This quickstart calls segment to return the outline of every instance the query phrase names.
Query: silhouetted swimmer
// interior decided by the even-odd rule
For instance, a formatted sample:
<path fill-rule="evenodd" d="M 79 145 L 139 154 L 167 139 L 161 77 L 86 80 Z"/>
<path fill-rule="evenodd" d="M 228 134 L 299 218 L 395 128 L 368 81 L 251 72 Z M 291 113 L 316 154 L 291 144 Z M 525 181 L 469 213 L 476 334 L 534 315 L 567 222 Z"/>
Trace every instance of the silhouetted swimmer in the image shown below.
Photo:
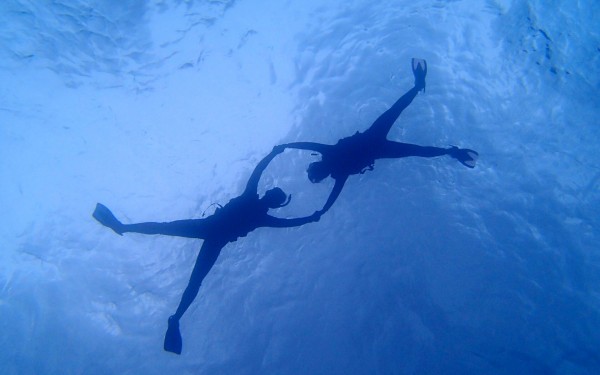
<path fill-rule="evenodd" d="M 175 313 L 168 320 L 168 328 L 165 336 L 164 350 L 180 354 L 182 347 L 182 341 L 179 329 L 179 321 L 197 295 L 202 281 L 214 264 L 222 248 L 229 242 L 233 242 L 259 227 L 295 227 L 320 220 L 320 213 L 316 212 L 307 217 L 288 219 L 279 218 L 268 215 L 268 209 L 282 207 L 288 204 L 291 199 L 279 188 L 269 189 L 261 199 L 257 192 L 257 186 L 262 173 L 273 158 L 285 149 L 281 146 L 276 146 L 271 153 L 259 162 L 248 181 L 245 190 L 239 197 L 232 199 L 224 206 L 217 209 L 215 213 L 207 218 L 160 223 L 151 222 L 132 224 L 122 224 L 107 207 L 98 203 L 93 214 L 94 218 L 120 235 L 129 232 L 147 234 L 157 234 L 204 239 L 203 245 L 198 256 L 188 284 L 183 294 L 179 305 Z"/>
<path fill-rule="evenodd" d="M 372 170 L 376 159 L 391 158 L 400 158 L 412 156 L 427 157 L 433 157 L 448 155 L 456 159 L 464 165 L 474 169 L 478 154 L 475 150 L 463 149 L 453 146 L 449 148 L 442 148 L 427 146 L 421 146 L 387 140 L 386 137 L 392 126 L 401 113 L 412 101 L 420 90 L 425 90 L 425 79 L 427 71 L 426 61 L 421 59 L 412 59 L 412 67 L 415 80 L 415 86 L 396 101 L 390 109 L 385 112 L 363 133 L 357 132 L 352 136 L 341 139 L 334 145 L 329 145 L 311 142 L 297 142 L 281 145 L 287 148 L 292 148 L 315 151 L 321 154 L 322 160 L 310 164 L 307 170 L 308 176 L 312 182 L 317 183 L 330 176 L 335 180 L 335 184 L 329 197 L 321 212 L 326 212 L 333 204 L 339 195 L 346 181 L 350 175 L 361 174 L 368 170 Z"/>

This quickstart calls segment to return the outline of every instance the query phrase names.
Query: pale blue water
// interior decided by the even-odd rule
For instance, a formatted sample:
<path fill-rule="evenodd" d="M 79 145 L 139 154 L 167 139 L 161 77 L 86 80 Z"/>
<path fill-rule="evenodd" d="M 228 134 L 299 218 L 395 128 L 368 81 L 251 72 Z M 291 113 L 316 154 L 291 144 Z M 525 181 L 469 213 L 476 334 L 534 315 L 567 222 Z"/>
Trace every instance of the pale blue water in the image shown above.
<path fill-rule="evenodd" d="M 327 1 L 167 1 L 43 1 L 5 0 L 0 3 L 0 242 L 0 374 L 595 374 L 600 372 L 600 160 L 599 156 L 600 8 L 596 1 Z M 201 241 L 137 235 L 117 236 L 90 218 L 96 201 L 105 203 L 127 222 L 200 217 L 215 202 L 223 203 L 240 193 L 255 164 L 277 143 L 308 140 L 329 143 L 363 129 L 412 85 L 410 57 L 428 59 L 427 93 L 418 96 L 392 129 L 390 139 L 426 145 L 470 147 L 481 152 L 478 168 L 470 171 L 449 158 L 378 161 L 375 171 L 350 179 L 335 206 L 317 223 L 290 230 L 260 229 L 226 248 L 182 322 L 184 351 L 180 357 L 161 350 L 167 317 L 175 310 Z M 332 183 L 310 185 L 303 170 L 309 160 L 287 152 L 266 171 L 264 185 L 277 184 L 293 194 L 292 204 L 279 213 L 283 216 L 308 214 L 323 204 Z"/>

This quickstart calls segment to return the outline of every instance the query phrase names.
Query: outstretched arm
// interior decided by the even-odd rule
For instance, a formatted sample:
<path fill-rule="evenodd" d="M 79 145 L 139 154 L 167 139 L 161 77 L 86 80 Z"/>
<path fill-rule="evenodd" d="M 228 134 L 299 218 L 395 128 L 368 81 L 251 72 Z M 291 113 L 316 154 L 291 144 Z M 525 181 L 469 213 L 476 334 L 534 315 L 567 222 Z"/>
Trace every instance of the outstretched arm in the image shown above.
<path fill-rule="evenodd" d="M 324 144 L 312 142 L 295 142 L 291 143 L 280 145 L 286 148 L 292 148 L 319 152 L 322 154 L 327 152 L 327 151 L 333 146 Z"/>
<path fill-rule="evenodd" d="M 284 147 L 280 146 L 275 146 L 271 152 L 258 163 L 248 181 L 245 190 L 243 194 L 257 194 L 258 183 L 262 174 L 270 162 L 279 154 L 284 151 Z"/>
<path fill-rule="evenodd" d="M 340 194 L 346 181 L 348 177 L 349 176 L 347 176 L 340 178 L 336 179 L 335 185 L 334 186 L 330 194 L 326 203 L 323 208 L 319 211 L 322 215 L 323 214 L 329 210 L 336 200 Z"/>
<path fill-rule="evenodd" d="M 277 227 L 279 228 L 300 226 L 308 223 L 313 222 L 319 221 L 321 214 L 318 210 L 311 215 L 306 217 L 304 217 L 291 219 L 287 219 L 279 218 L 268 215 L 264 225 L 262 226 L 269 227 Z"/>

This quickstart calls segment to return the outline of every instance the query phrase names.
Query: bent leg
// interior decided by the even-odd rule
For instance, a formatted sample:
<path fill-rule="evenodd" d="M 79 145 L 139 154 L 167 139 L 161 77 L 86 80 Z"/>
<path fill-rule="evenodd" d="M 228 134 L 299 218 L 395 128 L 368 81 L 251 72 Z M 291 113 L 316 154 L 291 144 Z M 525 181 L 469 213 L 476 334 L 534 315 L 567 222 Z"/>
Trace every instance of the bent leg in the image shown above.
<path fill-rule="evenodd" d="M 425 157 L 435 157 L 450 154 L 450 149 L 441 148 L 430 146 L 422 146 L 411 144 L 391 141 L 387 141 L 382 145 L 379 158 L 399 158 L 412 156 Z"/>
<path fill-rule="evenodd" d="M 194 220 L 181 220 L 170 222 L 161 223 L 153 222 L 149 222 L 133 224 L 123 224 L 121 231 L 124 233 L 128 232 L 146 234 L 157 234 L 193 238 L 205 238 L 208 234 L 208 226 L 205 219 L 196 219 Z"/>
<path fill-rule="evenodd" d="M 374 137 L 385 138 L 396 120 L 404 109 L 408 107 L 416 96 L 419 90 L 415 87 L 414 87 L 406 93 L 392 105 L 392 107 L 382 114 L 371 126 L 364 134 L 369 134 Z"/>

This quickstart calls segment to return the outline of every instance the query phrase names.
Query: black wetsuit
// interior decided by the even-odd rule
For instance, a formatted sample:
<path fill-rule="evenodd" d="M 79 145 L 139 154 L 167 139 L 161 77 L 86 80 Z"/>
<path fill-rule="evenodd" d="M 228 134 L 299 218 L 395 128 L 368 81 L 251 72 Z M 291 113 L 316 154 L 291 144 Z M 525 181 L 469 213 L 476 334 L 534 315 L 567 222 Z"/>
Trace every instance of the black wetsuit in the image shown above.
<path fill-rule="evenodd" d="M 315 214 L 307 217 L 288 219 L 279 218 L 268 215 L 269 206 L 264 200 L 260 199 L 257 190 L 258 182 L 262 173 L 272 159 L 284 149 L 280 148 L 274 150 L 257 165 L 251 176 L 243 193 L 215 211 L 213 215 L 202 219 L 180 220 L 162 223 L 152 222 L 125 224 L 118 222 L 106 207 L 101 207 L 108 212 L 101 213 L 109 219 L 104 221 L 98 216 L 98 220 L 120 234 L 129 232 L 147 234 L 157 234 L 182 237 L 204 239 L 203 244 L 196 260 L 190 279 L 175 313 L 169 320 L 169 328 L 165 340 L 165 350 L 179 353 L 181 346 L 173 343 L 180 339 L 178 324 L 179 320 L 196 297 L 202 282 L 216 261 L 222 248 L 229 242 L 233 242 L 259 227 L 294 227 L 318 220 L 319 215 Z"/>
<path fill-rule="evenodd" d="M 387 140 L 387 135 L 392 126 L 401 113 L 412 101 L 420 89 L 415 86 L 394 103 L 392 107 L 381 115 L 364 133 L 357 132 L 352 136 L 341 139 L 334 145 L 329 145 L 311 142 L 297 142 L 284 145 L 285 147 L 316 151 L 322 154 L 321 162 L 326 164 L 329 168 L 331 177 L 336 181 L 331 193 L 321 212 L 327 211 L 333 204 L 339 195 L 346 181 L 350 175 L 358 174 L 373 169 L 375 160 L 385 158 L 399 158 L 411 156 L 428 157 L 434 157 L 449 154 L 450 149 L 410 144 Z"/>

